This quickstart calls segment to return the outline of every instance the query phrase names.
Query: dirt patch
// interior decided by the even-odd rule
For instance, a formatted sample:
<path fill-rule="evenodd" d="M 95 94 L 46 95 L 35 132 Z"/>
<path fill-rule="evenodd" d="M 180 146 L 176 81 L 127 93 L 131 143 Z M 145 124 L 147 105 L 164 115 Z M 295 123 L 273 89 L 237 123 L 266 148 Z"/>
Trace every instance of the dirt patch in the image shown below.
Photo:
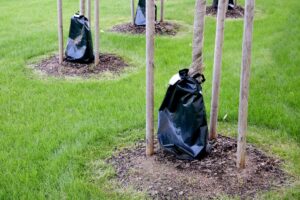
<path fill-rule="evenodd" d="M 226 18 L 243 18 L 244 16 L 244 8 L 241 6 L 237 5 L 234 9 L 228 9 L 226 14 Z M 208 6 L 206 9 L 206 14 L 212 16 L 216 16 L 217 14 L 217 9 L 212 6 Z"/>
<path fill-rule="evenodd" d="M 156 154 L 148 159 L 145 155 L 145 149 L 144 142 L 139 142 L 134 148 L 122 150 L 119 154 L 108 159 L 107 162 L 113 165 L 116 170 L 118 180 L 125 186 L 132 186 L 136 189 L 142 191 L 146 191 L 152 199 L 210 199 L 215 198 L 221 195 L 237 196 L 242 199 L 254 197 L 258 192 L 270 190 L 283 185 L 287 184 L 288 177 L 280 168 L 280 160 L 270 157 L 250 145 L 247 146 L 247 167 L 244 171 L 240 171 L 235 167 L 236 148 L 236 140 L 223 136 L 219 136 L 217 140 L 212 144 L 213 148 L 210 155 L 201 160 L 188 161 L 178 160 L 173 156 L 159 149 L 156 143 Z"/>
<path fill-rule="evenodd" d="M 37 69 L 49 75 L 56 76 L 73 76 L 86 77 L 90 77 L 91 75 L 98 74 L 109 71 L 115 74 L 117 74 L 121 72 L 124 68 L 128 66 L 124 60 L 120 57 L 114 54 L 101 54 L 99 55 L 100 59 L 100 64 L 96 66 L 95 67 L 93 63 L 89 64 L 86 64 L 70 62 L 64 60 L 62 64 L 60 66 L 58 56 L 56 55 L 43 60 L 39 63 L 34 66 Z"/>
<path fill-rule="evenodd" d="M 168 35 L 175 36 L 178 32 L 180 28 L 180 25 L 175 23 L 167 22 L 160 22 L 162 23 L 157 23 L 155 26 L 155 30 L 157 35 Z M 124 23 L 126 24 L 122 24 L 114 26 L 110 31 L 115 32 L 123 33 L 136 34 L 144 34 L 146 30 L 145 27 L 146 26 L 138 26 L 134 25 L 131 23 Z"/>

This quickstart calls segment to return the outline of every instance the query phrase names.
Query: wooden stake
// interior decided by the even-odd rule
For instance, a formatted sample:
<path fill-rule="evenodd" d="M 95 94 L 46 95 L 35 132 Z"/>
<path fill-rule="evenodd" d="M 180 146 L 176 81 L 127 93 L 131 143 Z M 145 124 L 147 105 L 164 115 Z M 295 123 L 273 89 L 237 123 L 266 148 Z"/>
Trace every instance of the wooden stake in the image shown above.
<path fill-rule="evenodd" d="M 160 12 L 161 10 L 160 15 L 160 22 L 163 22 L 164 20 L 164 0 L 161 0 L 161 7 Z"/>
<path fill-rule="evenodd" d="M 131 10 L 132 24 L 133 26 L 135 23 L 135 1 L 133 0 L 131 0 Z"/>
<path fill-rule="evenodd" d="M 243 42 L 242 69 L 241 73 L 240 88 L 240 96 L 239 111 L 238 128 L 238 132 L 237 157 L 237 167 L 243 169 L 245 168 L 246 146 L 247 119 L 248 113 L 248 107 L 249 85 L 250 69 L 251 61 L 252 39 L 253 28 L 255 0 L 246 0 L 245 5 L 244 29 Z"/>
<path fill-rule="evenodd" d="M 100 63 L 99 54 L 99 0 L 95 0 L 95 9 L 94 7 L 95 11 L 94 10 L 95 14 L 95 42 L 94 46 L 95 50 L 94 51 L 95 56 L 94 63 L 95 61 L 95 66 L 99 64 Z"/>
<path fill-rule="evenodd" d="M 85 15 L 85 0 L 80 0 L 80 15 Z"/>
<path fill-rule="evenodd" d="M 193 49 L 192 56 L 192 64 L 189 71 L 189 76 L 193 76 L 198 73 L 203 73 L 204 68 L 203 67 L 203 51 L 204 31 L 205 18 L 206 10 L 206 0 L 196 0 L 195 8 L 194 25 Z"/>
<path fill-rule="evenodd" d="M 214 59 L 213 83 L 212 94 L 211 112 L 210 119 L 210 126 L 209 139 L 216 139 L 217 137 L 217 127 L 218 109 L 219 99 L 220 81 L 221 73 L 222 57 L 222 53 L 224 37 L 224 32 L 225 20 L 228 2 L 228 0 L 219 0 L 218 6 L 217 21 L 216 39 Z"/>
<path fill-rule="evenodd" d="M 64 53 L 63 48 L 64 44 L 63 37 L 63 23 L 62 6 L 62 0 L 57 0 L 58 19 L 58 40 L 59 46 L 58 44 L 59 48 L 59 64 L 62 64 L 64 55 L 63 55 Z"/>
<path fill-rule="evenodd" d="M 89 22 L 90 26 L 91 24 L 91 0 L 87 0 L 87 14 Z"/>
<path fill-rule="evenodd" d="M 146 155 L 149 156 L 153 155 L 154 151 L 154 46 L 155 24 L 155 7 L 154 0 L 147 0 L 146 3 Z"/>

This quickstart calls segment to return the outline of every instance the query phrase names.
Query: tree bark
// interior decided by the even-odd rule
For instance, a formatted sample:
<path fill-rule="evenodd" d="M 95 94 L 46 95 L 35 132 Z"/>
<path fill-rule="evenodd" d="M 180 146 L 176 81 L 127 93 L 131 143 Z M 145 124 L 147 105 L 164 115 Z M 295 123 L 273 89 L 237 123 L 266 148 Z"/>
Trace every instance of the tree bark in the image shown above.
<path fill-rule="evenodd" d="M 80 0 L 80 15 L 85 15 L 85 0 Z"/>
<path fill-rule="evenodd" d="M 63 22 L 62 5 L 62 0 L 57 0 L 58 19 L 58 35 L 59 57 L 59 64 L 62 64 L 64 55 L 63 57 L 64 52 L 63 48 L 64 44 L 63 37 Z"/>
<path fill-rule="evenodd" d="M 132 24 L 133 26 L 135 23 L 135 1 L 133 0 L 131 0 L 131 10 Z"/>
<path fill-rule="evenodd" d="M 210 126 L 209 139 L 216 139 L 217 137 L 217 127 L 218 109 L 219 99 L 220 81 L 221 73 L 222 57 L 222 53 L 224 37 L 225 16 L 227 10 L 228 0 L 220 0 L 219 3 L 218 7 L 217 20 L 216 41 L 215 47 L 214 62 L 213 80 L 212 97 L 211 109 L 210 122 Z"/>
<path fill-rule="evenodd" d="M 146 3 L 146 155 L 149 156 L 153 155 L 154 151 L 154 46 L 155 24 L 155 7 L 154 0 L 147 0 Z"/>
<path fill-rule="evenodd" d="M 240 97 L 239 110 L 238 129 L 238 133 L 237 156 L 237 167 L 243 169 L 244 169 L 246 164 L 245 160 L 246 154 L 246 137 L 247 127 L 248 105 L 249 88 L 250 70 L 251 61 L 252 41 L 253 26 L 254 16 L 254 10 L 255 0 L 246 0 L 245 5 L 244 31 L 243 40 L 243 44 L 242 67 L 240 85 Z"/>
<path fill-rule="evenodd" d="M 94 47 L 95 45 L 94 50 L 95 48 L 94 52 L 95 56 L 94 63 L 95 61 L 95 66 L 99 64 L 100 61 L 99 56 L 99 0 L 95 0 L 95 9 L 94 7 L 95 11 L 94 10 L 95 14 L 95 42 Z"/>
<path fill-rule="evenodd" d="M 206 0 L 196 0 L 195 8 L 194 21 L 194 34 L 193 41 L 192 60 L 192 64 L 189 71 L 189 76 L 193 76 L 198 73 L 202 74 L 204 69 L 203 64 L 203 52 L 204 32 L 205 19 L 206 9 Z"/>
<path fill-rule="evenodd" d="M 87 0 L 87 14 L 89 22 L 90 26 L 91 24 L 91 0 Z"/>
<path fill-rule="evenodd" d="M 164 20 L 164 0 L 161 0 L 161 8 L 160 12 L 161 10 L 160 15 L 160 22 L 163 22 Z"/>

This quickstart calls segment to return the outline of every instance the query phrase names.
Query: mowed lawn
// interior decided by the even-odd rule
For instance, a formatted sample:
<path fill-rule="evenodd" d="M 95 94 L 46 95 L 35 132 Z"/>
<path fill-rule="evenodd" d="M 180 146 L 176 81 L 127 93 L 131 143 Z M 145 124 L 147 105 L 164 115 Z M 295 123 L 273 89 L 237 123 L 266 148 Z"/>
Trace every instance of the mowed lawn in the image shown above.
<path fill-rule="evenodd" d="M 132 67 L 120 76 L 105 76 L 101 78 L 89 80 L 77 79 L 68 79 L 40 76 L 27 65 L 32 61 L 57 52 L 57 31 L 56 0 L 0 0 L 0 199 L 121 199 L 144 198 L 144 194 L 117 187 L 113 180 L 114 170 L 104 162 L 117 148 L 125 147 L 144 137 L 145 117 L 145 37 L 117 34 L 108 31 L 113 25 L 130 21 L 130 0 L 101 1 L 101 28 L 100 47 L 102 52 L 112 52 L 123 56 Z M 300 63 L 300 0 L 257 0 L 254 30 L 253 59 L 251 71 L 251 86 L 249 106 L 249 128 L 248 141 L 256 145 L 267 152 L 284 160 L 283 168 L 295 177 L 292 184 L 282 189 L 262 195 L 262 199 L 300 199 Z M 155 110 L 157 110 L 164 96 L 169 78 L 180 69 L 188 67 L 191 62 L 191 48 L 194 5 L 194 1 L 186 0 L 166 0 L 166 19 L 177 21 L 184 26 L 177 37 L 157 37 L 155 55 Z M 219 120 L 219 132 L 236 137 L 239 93 L 239 83 L 243 20 L 227 20 L 226 24 L 221 86 Z M 204 92 L 208 116 L 210 109 L 214 40 L 216 19 L 207 16 L 205 31 L 205 73 L 207 80 L 204 84 Z M 67 39 L 70 18 L 78 9 L 78 0 L 63 1 L 64 13 L 64 34 Z"/>

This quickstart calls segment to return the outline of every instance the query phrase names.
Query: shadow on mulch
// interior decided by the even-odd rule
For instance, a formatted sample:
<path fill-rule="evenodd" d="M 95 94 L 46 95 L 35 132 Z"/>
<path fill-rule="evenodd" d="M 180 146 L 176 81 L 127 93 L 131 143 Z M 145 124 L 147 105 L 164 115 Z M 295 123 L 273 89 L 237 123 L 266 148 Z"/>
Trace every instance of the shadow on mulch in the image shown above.
<path fill-rule="evenodd" d="M 247 145 L 247 165 L 246 169 L 241 171 L 237 169 L 235 160 L 237 147 L 235 139 L 223 136 L 219 136 L 213 144 L 213 148 L 211 154 L 201 160 L 188 161 L 178 160 L 173 156 L 159 149 L 156 143 L 156 154 L 151 157 L 146 157 L 144 142 L 142 141 L 136 144 L 134 148 L 130 149 L 124 149 L 116 155 L 107 160 L 108 163 L 113 165 L 116 171 L 118 181 L 125 187 L 131 186 L 140 191 L 146 191 L 149 196 L 153 199 L 210 199 L 218 197 L 221 195 L 227 195 L 231 197 L 237 196 L 243 199 L 255 197 L 259 192 L 267 191 L 287 185 L 290 177 L 283 171 L 280 168 L 281 161 L 265 154 L 251 145 Z"/>
<path fill-rule="evenodd" d="M 243 18 L 244 16 L 244 8 L 241 6 L 237 5 L 234 9 L 228 9 L 226 14 L 226 18 Z M 216 9 L 212 6 L 208 6 L 206 9 L 206 14 L 212 16 L 216 16 L 217 14 L 217 9 Z"/>
<path fill-rule="evenodd" d="M 111 72 L 114 74 L 119 74 L 124 68 L 128 66 L 124 59 L 119 56 L 112 54 L 101 53 L 99 56 L 100 58 L 100 64 L 95 67 L 93 63 L 87 64 L 71 62 L 64 60 L 60 66 L 59 62 L 58 55 L 52 56 L 34 65 L 35 69 L 39 70 L 48 75 L 60 77 L 67 76 L 72 76 L 88 78 L 88 77 L 106 72 Z"/>
<path fill-rule="evenodd" d="M 160 22 L 155 25 L 155 31 L 157 35 L 164 35 L 175 36 L 178 32 L 180 28 L 180 25 L 175 23 L 169 22 Z M 113 26 L 111 30 L 109 31 L 121 33 L 138 34 L 145 34 L 146 28 L 145 30 L 145 26 L 138 26 L 134 25 L 131 23 L 124 23 L 126 24 L 122 24 Z"/>

